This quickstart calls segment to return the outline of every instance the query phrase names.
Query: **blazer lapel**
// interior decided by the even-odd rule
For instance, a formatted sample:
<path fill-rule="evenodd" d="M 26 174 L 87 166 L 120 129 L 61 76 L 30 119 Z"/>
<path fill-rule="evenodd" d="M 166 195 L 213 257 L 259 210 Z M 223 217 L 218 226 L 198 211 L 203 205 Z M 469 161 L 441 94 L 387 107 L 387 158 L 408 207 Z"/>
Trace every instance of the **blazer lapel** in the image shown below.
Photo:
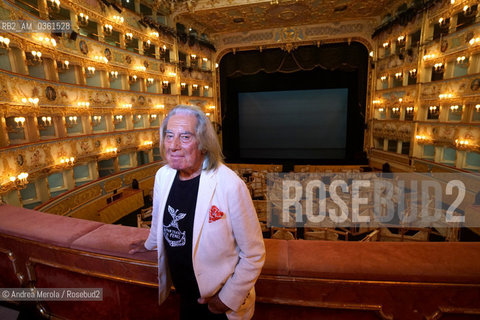
<path fill-rule="evenodd" d="M 162 187 L 160 191 L 160 195 L 158 212 L 157 233 L 157 246 L 160 251 L 163 246 L 163 217 L 164 215 L 166 202 L 177 171 L 173 169 L 169 168 L 165 175 L 165 183 L 160 184 Z"/>
<path fill-rule="evenodd" d="M 192 256 L 193 262 L 198 248 L 198 241 L 200 237 L 204 224 L 207 220 L 207 216 L 209 213 L 209 207 L 215 190 L 216 184 L 216 174 L 217 170 L 212 170 L 208 171 L 202 171 L 200 179 L 199 188 L 196 206 L 193 231 Z"/>

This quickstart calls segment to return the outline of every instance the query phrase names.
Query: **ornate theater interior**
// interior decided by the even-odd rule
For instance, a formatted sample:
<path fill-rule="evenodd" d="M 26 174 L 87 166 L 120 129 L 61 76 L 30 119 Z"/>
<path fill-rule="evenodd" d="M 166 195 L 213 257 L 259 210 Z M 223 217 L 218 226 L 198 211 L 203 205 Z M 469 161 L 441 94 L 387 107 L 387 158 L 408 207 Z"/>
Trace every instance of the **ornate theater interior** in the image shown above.
<path fill-rule="evenodd" d="M 245 182 L 251 194 L 265 241 L 266 261 L 256 287 L 256 319 L 480 319 L 480 70 L 480 7 L 476 0 L 45 0 L 0 0 L 0 288 L 103 288 L 103 301 L 0 300 L 0 319 L 177 319 L 179 300 L 174 287 L 166 303 L 158 306 L 157 257 L 155 252 L 128 254 L 128 244 L 148 236 L 151 221 L 155 172 L 162 166 L 159 128 L 167 113 L 177 105 L 196 105 L 204 111 L 218 135 L 226 162 Z M 441 204 L 440 216 L 448 216 L 453 203 L 464 221 L 456 224 L 433 223 L 427 226 L 369 224 L 336 226 L 308 224 L 276 225 L 269 220 L 275 209 L 268 193 L 279 176 L 296 177 L 319 173 L 326 182 L 384 172 L 411 180 L 428 178 L 449 189 L 448 178 L 462 181 L 463 202 L 456 203 L 451 192 Z M 363 213 L 376 214 L 370 205 Z M 418 204 L 427 210 L 433 202 Z M 373 188 L 367 198 L 375 199 Z"/>

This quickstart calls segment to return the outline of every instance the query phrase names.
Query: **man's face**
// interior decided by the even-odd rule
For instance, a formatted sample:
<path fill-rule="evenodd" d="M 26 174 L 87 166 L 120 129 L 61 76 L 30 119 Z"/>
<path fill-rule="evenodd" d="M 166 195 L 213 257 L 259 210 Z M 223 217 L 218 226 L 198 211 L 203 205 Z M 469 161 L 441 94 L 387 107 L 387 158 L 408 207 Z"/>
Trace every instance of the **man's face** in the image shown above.
<path fill-rule="evenodd" d="M 197 172 L 200 173 L 204 157 L 198 147 L 199 145 L 196 135 L 196 129 L 197 120 L 194 115 L 186 114 L 176 114 L 171 117 L 168 122 L 164 139 L 164 143 L 166 152 L 166 159 L 170 167 L 174 169 L 179 170 L 180 178 L 187 179 L 193 178 L 198 175 Z"/>

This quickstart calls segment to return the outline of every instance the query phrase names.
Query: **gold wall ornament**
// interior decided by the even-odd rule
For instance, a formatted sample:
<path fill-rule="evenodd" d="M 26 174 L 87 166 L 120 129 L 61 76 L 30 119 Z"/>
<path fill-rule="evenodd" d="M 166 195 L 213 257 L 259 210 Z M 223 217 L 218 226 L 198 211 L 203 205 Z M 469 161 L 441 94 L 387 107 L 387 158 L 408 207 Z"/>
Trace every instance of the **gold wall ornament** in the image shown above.
<path fill-rule="evenodd" d="M 370 39 L 365 24 L 359 23 L 354 24 L 345 22 L 338 26 L 324 25 L 297 27 L 297 29 L 302 29 L 296 35 L 302 35 L 296 38 L 301 40 L 294 41 L 297 46 L 316 45 L 320 37 L 323 44 L 331 43 L 344 42 L 348 40 L 358 42 L 364 45 L 369 49 L 374 47 L 373 43 Z M 257 50 L 259 46 L 266 48 L 277 48 L 282 46 L 281 29 L 274 29 L 270 30 L 261 30 L 244 33 L 227 34 L 218 36 L 218 42 L 216 60 L 218 61 L 234 47 L 238 50 Z"/>
<path fill-rule="evenodd" d="M 333 1 L 320 3 L 317 1 L 290 1 L 278 0 L 278 5 L 272 5 L 266 2 L 251 3 L 244 1 L 232 1 L 229 3 L 220 3 L 213 7 L 205 1 L 199 1 L 194 14 L 186 11 L 180 12 L 175 16 L 181 21 L 194 21 L 198 25 L 206 26 L 206 33 L 213 35 L 216 34 L 227 34 L 237 32 L 246 32 L 257 29 L 269 29 L 284 26 L 286 21 L 290 26 L 312 25 L 317 24 L 319 20 L 329 23 L 336 22 L 340 20 L 357 21 L 373 19 L 383 14 L 385 10 L 386 3 L 382 0 L 376 1 L 369 0 L 352 2 L 341 12 L 334 12 L 339 3 Z M 244 18 L 248 16 L 248 23 L 232 23 L 233 19 L 240 17 Z M 231 10 L 232 6 L 237 10 Z"/>
<path fill-rule="evenodd" d="M 86 27 L 89 23 L 89 15 L 85 14 L 82 12 L 80 12 L 77 16 L 77 21 L 78 25 L 83 26 L 81 27 Z"/>
<path fill-rule="evenodd" d="M 0 71 L 0 82 L 3 86 L 4 90 L 0 90 L 0 96 L 5 95 L 7 100 L 16 102 L 6 107 L 6 112 L 10 115 L 29 113 L 36 113 L 41 110 L 35 108 L 35 104 L 21 102 L 23 97 L 34 97 L 35 92 L 40 98 L 38 104 L 48 103 L 49 105 L 53 104 L 57 106 L 54 110 L 54 113 L 65 112 L 72 104 L 74 105 L 81 101 L 94 103 L 96 108 L 101 107 L 109 107 L 113 109 L 117 101 L 122 101 L 126 97 L 132 96 L 132 93 L 127 94 L 114 89 L 95 90 L 87 86 L 60 84 L 54 81 L 42 80 L 45 84 L 39 87 L 37 82 L 28 78 L 17 77 L 15 81 L 10 81 L 11 77 L 9 73 Z M 56 93 L 56 99 L 53 101 L 48 101 L 42 94 L 47 87 L 51 87 Z M 154 106 L 159 99 L 157 94 L 145 92 L 133 93 L 134 96 L 144 96 L 151 99 Z M 206 81 L 205 85 L 211 85 L 212 77 L 210 73 L 206 75 L 203 73 L 193 73 L 194 76 Z M 168 98 L 178 99 L 177 97 L 168 95 Z M 42 104 L 42 111 L 45 107 Z M 86 110 L 84 114 L 89 114 Z"/>
<path fill-rule="evenodd" d="M 303 40 L 302 32 L 301 34 L 302 29 L 287 27 L 289 28 L 283 28 L 280 33 L 280 37 L 279 41 L 294 41 Z"/>
<path fill-rule="evenodd" d="M 42 60 L 42 55 L 43 55 L 41 51 L 31 50 L 33 51 L 27 52 L 26 53 L 26 59 L 27 65 L 35 65 L 39 64 Z"/>
<path fill-rule="evenodd" d="M 285 45 L 284 43 L 283 49 L 289 53 L 293 50 L 294 50 L 298 47 L 293 43 L 286 43 Z"/>
<path fill-rule="evenodd" d="M 14 162 L 12 161 L 12 165 L 10 165 L 10 161 L 16 158 L 20 153 L 16 154 L 16 153 L 9 152 L 9 156 L 2 156 L 2 165 L 0 168 L 1 175 L 3 183 L 4 182 L 8 182 L 11 175 L 15 173 L 16 172 L 21 172 L 20 168 L 14 165 Z M 16 170 L 13 170 L 12 167 L 16 167 Z"/>
<path fill-rule="evenodd" d="M 54 146 L 52 146 L 42 145 L 42 146 L 46 152 L 45 153 L 45 161 L 42 166 L 42 167 L 47 168 L 52 166 L 55 164 L 55 160 L 53 154 L 54 154 L 53 151 Z M 55 145 L 57 145 L 56 143 Z"/>
<path fill-rule="evenodd" d="M 0 48 L 9 49 L 9 45 L 11 40 L 9 39 L 11 38 L 0 36 Z"/>
<path fill-rule="evenodd" d="M 104 187 L 106 193 L 114 191 L 112 190 L 120 189 L 122 186 L 122 182 L 121 178 L 115 178 L 117 179 L 112 179 L 105 182 Z"/>
<path fill-rule="evenodd" d="M 129 147 L 136 147 L 137 143 L 145 140 L 145 134 L 155 137 L 148 140 L 158 141 L 158 128 L 152 128 L 136 132 L 131 132 L 120 135 L 114 132 L 101 137 L 71 137 L 60 139 L 52 144 L 45 144 L 41 142 L 24 147 L 13 146 L 2 153 L 2 160 L 0 163 L 0 176 L 3 182 L 8 182 L 9 177 L 13 174 L 17 175 L 18 173 L 23 171 L 31 173 L 32 179 L 45 176 L 48 171 L 56 165 L 58 158 L 62 156 L 74 157 L 76 161 L 80 162 L 87 161 L 93 161 L 104 156 L 102 147 L 93 148 L 95 141 L 99 141 L 99 145 L 112 146 L 117 145 L 116 139 L 124 137 L 121 141 L 122 146 Z M 23 164 L 21 166 L 18 161 Z"/>
<path fill-rule="evenodd" d="M 20 152 L 16 152 L 14 156 L 16 159 L 16 163 L 19 168 L 23 167 L 25 163 L 25 157 L 24 153 Z M 8 166 L 8 163 L 7 164 Z"/>
<path fill-rule="evenodd" d="M 109 186 L 109 188 L 114 187 L 122 188 L 131 186 L 131 181 L 135 178 L 140 181 L 142 188 L 148 193 L 153 187 L 153 177 L 160 166 L 156 164 L 149 165 L 145 168 L 138 168 L 133 170 L 133 172 L 123 173 L 118 173 L 115 177 L 103 179 L 95 182 L 91 185 L 79 190 L 75 190 L 60 198 L 43 206 L 39 211 L 62 215 L 66 215 L 79 218 L 86 219 L 97 220 L 96 212 L 105 206 L 106 202 L 106 193 L 110 192 L 115 189 L 103 192 L 102 185 L 111 180 L 116 180 L 120 179 L 120 184 Z M 121 185 L 122 177 L 124 182 Z"/>
<path fill-rule="evenodd" d="M 422 144 L 430 144 L 432 143 L 432 139 L 431 136 L 422 132 L 423 133 L 420 133 L 415 136 L 417 143 Z"/>
<path fill-rule="evenodd" d="M 74 165 L 75 161 L 75 157 L 71 157 L 65 156 L 58 159 L 60 160 L 58 164 L 57 163 L 57 168 L 65 170 L 63 169 L 66 169 L 70 168 Z"/>
<path fill-rule="evenodd" d="M 113 26 L 110 24 L 104 24 L 103 28 L 105 36 L 106 35 L 111 35 L 113 30 Z"/>
<path fill-rule="evenodd" d="M 16 176 L 14 175 L 10 176 L 10 182 L 11 186 L 8 185 L 10 184 L 6 184 L 2 185 L 2 188 L 6 188 L 11 189 L 13 188 L 18 189 L 22 189 L 26 187 L 28 183 L 28 179 L 29 175 L 27 172 L 21 172 Z"/>
<path fill-rule="evenodd" d="M 59 215 L 68 215 L 68 214 L 73 208 L 72 202 L 73 202 L 71 198 L 69 199 L 64 199 L 64 201 L 62 201 L 62 203 L 56 205 L 50 208 L 49 207 L 48 213 Z"/>
<path fill-rule="evenodd" d="M 72 200 L 72 205 L 73 203 L 72 209 L 88 201 L 101 195 L 102 195 L 102 191 L 100 186 L 98 185 L 83 191 L 77 193 L 73 195 Z"/>

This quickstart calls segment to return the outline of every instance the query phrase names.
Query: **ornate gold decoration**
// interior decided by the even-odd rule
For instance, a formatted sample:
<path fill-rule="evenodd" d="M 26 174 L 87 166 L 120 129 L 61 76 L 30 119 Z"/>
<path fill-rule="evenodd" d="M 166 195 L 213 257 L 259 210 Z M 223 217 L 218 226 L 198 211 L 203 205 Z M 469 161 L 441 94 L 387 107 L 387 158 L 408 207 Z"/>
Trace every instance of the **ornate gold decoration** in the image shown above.
<path fill-rule="evenodd" d="M 373 131 L 374 137 L 378 137 L 385 138 L 393 140 L 408 141 L 411 139 L 413 125 L 410 123 L 406 123 L 402 121 L 383 121 L 375 120 L 374 122 Z"/>
<path fill-rule="evenodd" d="M 116 131 L 101 137 L 71 137 L 60 139 L 54 143 L 44 144 L 41 142 L 24 147 L 12 147 L 2 153 L 2 160 L 0 164 L 0 183 L 4 184 L 9 183 L 10 176 L 17 175 L 21 172 L 28 172 L 32 179 L 46 175 L 52 171 L 56 159 L 63 156 L 74 157 L 76 161 L 96 160 L 99 154 L 102 150 L 93 147 L 97 141 L 104 145 L 114 145 L 111 141 L 120 138 L 123 142 L 122 147 L 134 147 L 144 140 L 147 135 L 154 138 L 149 138 L 157 143 L 158 139 L 158 128 L 150 128 L 137 132 L 135 131 L 120 135 Z"/>
<path fill-rule="evenodd" d="M 280 28 L 285 26 L 286 20 L 290 26 L 301 26 L 342 21 L 363 20 L 367 20 L 381 15 L 391 3 L 385 0 L 376 1 L 372 0 L 349 2 L 345 10 L 340 12 L 333 10 L 339 5 L 334 1 L 326 2 L 322 2 L 311 0 L 299 2 L 293 1 L 280 1 L 273 5 L 265 2 L 251 3 L 244 1 L 235 1 L 235 3 L 229 3 L 221 2 L 213 6 L 206 1 L 199 1 L 193 13 L 186 10 L 177 14 L 176 17 L 181 21 L 191 22 L 196 25 L 200 25 L 205 28 L 206 33 L 211 34 L 231 34 L 237 32 L 246 32 L 254 30 Z M 231 23 L 235 19 L 242 18 L 246 23 Z M 235 6 L 235 10 L 232 10 L 232 6 Z"/>
<path fill-rule="evenodd" d="M 120 189 L 122 186 L 122 182 L 121 178 L 114 178 L 116 179 L 112 179 L 105 182 L 104 186 L 105 192 L 112 192 L 113 190 Z"/>

